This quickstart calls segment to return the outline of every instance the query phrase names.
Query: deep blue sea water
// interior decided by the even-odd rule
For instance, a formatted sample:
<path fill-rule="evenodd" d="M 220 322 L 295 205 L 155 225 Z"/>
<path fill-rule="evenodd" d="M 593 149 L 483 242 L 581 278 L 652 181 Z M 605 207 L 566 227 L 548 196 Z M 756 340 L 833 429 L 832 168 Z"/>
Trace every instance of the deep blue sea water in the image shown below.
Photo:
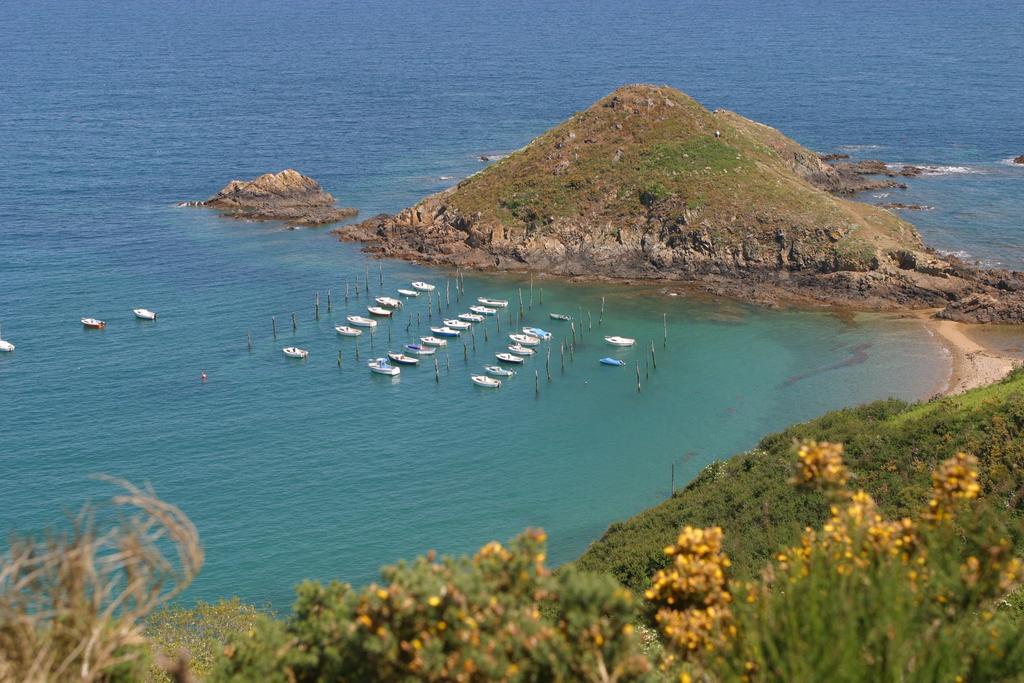
<path fill-rule="evenodd" d="M 480 168 L 479 155 L 508 152 L 625 82 L 669 83 L 703 101 L 769 123 L 814 149 L 937 167 L 888 200 L 930 204 L 934 210 L 909 216 L 933 246 L 991 263 L 1024 268 L 1024 170 L 1003 162 L 1024 152 L 1024 11 L 1018 3 L 596 2 L 578 3 L 376 2 L 40 2 L 0 4 L 0 325 L 18 351 L 0 360 L 0 534 L 37 531 L 112 489 L 89 476 L 105 472 L 151 485 L 194 518 L 207 550 L 207 566 L 188 595 L 193 599 L 231 595 L 287 607 L 293 583 L 307 577 L 367 582 L 381 564 L 424 551 L 465 552 L 531 525 L 548 528 L 555 563 L 573 558 L 610 523 L 665 498 L 673 462 L 680 482 L 713 459 L 750 447 L 764 433 L 833 408 L 882 397 L 919 398 L 937 390 L 947 374 L 941 347 L 915 324 L 880 316 L 842 318 L 819 312 L 767 311 L 728 302 L 666 297 L 658 288 L 599 287 L 545 282 L 528 320 L 567 334 L 545 318 L 552 309 L 595 317 L 563 374 L 555 353 L 551 383 L 537 360 L 496 393 L 474 388 L 467 377 L 498 349 L 495 321 L 473 351 L 454 343 L 436 384 L 432 367 L 407 370 L 397 382 L 370 376 L 331 327 L 348 312 L 362 312 L 366 297 L 344 304 L 342 290 L 368 267 L 357 246 L 338 243 L 328 232 L 229 222 L 176 202 L 209 196 L 228 180 L 293 166 L 321 181 L 343 203 L 371 213 L 396 210 Z M 658 368 L 647 369 L 641 349 L 618 352 L 643 373 L 643 393 L 636 394 L 635 370 L 599 367 L 604 332 L 656 342 Z M 383 289 L 374 262 L 368 265 L 374 295 L 420 277 L 442 285 L 452 274 L 383 261 Z M 526 280 L 467 276 L 467 293 L 516 299 Z M 427 308 L 420 300 L 392 324 L 393 347 L 407 338 L 405 327 Z M 313 321 L 313 293 L 330 289 L 335 310 Z M 306 362 L 286 361 L 279 348 L 294 342 L 312 350 Z M 77 320 L 87 314 L 108 320 L 105 332 L 84 332 Z M 156 323 L 138 323 L 129 312 L 142 305 L 161 312 Z M 270 316 L 278 316 L 279 339 L 271 339 Z M 603 326 L 596 325 L 602 295 L 607 302 Z M 374 349 L 388 346 L 383 326 Z"/>

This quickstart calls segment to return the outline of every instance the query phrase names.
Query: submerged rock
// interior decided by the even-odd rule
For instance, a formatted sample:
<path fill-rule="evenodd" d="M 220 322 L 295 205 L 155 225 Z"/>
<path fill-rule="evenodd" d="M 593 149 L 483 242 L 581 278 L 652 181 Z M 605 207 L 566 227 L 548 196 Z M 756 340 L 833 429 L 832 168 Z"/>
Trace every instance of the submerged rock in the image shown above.
<path fill-rule="evenodd" d="M 358 214 L 357 209 L 336 207 L 334 197 L 323 189 L 316 181 L 292 169 L 288 169 L 277 173 L 267 173 L 251 181 L 233 180 L 212 197 L 202 202 L 191 202 L 187 204 L 214 208 L 233 218 L 256 220 L 287 220 L 294 224 L 307 225 L 322 225 L 340 221 Z"/>
<path fill-rule="evenodd" d="M 1013 159 L 1013 163 L 1016 164 L 1024 165 L 1024 154 Z"/>

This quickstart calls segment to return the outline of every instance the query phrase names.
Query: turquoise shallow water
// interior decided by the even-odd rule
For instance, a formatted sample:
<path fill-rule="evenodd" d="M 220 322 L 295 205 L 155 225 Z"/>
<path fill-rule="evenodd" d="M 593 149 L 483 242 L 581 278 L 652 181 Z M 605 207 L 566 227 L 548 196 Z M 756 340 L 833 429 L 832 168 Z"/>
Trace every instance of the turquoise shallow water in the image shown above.
<path fill-rule="evenodd" d="M 532 360 L 497 392 L 472 387 L 468 375 L 492 360 L 509 330 L 507 314 L 477 332 L 477 352 L 452 341 L 437 384 L 432 367 L 406 368 L 396 381 L 367 372 L 368 339 L 360 340 L 362 363 L 355 362 L 353 340 L 339 338 L 332 328 L 348 313 L 365 312 L 366 295 L 343 304 L 343 276 L 365 278 L 364 259 L 353 246 L 339 244 L 324 232 L 287 232 L 274 225 L 237 225 L 202 211 L 168 208 L 152 211 L 150 222 L 172 221 L 187 244 L 171 283 L 152 273 L 161 257 L 130 265 L 124 275 L 70 273 L 49 306 L 19 320 L 16 355 L 0 359 L 0 381 L 5 386 L 4 525 L 31 530 L 87 497 L 100 498 L 110 487 L 88 477 L 99 472 L 153 484 L 161 495 L 180 504 L 201 529 L 209 560 L 191 595 L 207 597 L 236 592 L 251 600 L 287 604 L 291 584 L 306 576 L 368 581 L 380 564 L 430 548 L 459 553 L 533 525 L 550 530 L 553 562 L 571 559 L 609 524 L 667 496 L 673 462 L 681 483 L 711 459 L 750 446 L 761 434 L 841 405 L 889 395 L 915 398 L 932 390 L 943 379 L 938 346 L 917 327 L 868 318 L 858 324 L 822 313 L 764 311 L 732 303 L 687 301 L 644 288 L 574 286 L 539 280 L 526 321 L 556 332 L 550 384 L 541 359 Z M 595 329 L 583 332 L 563 374 L 557 346 L 569 327 L 549 320 L 547 311 L 591 311 Z M 442 285 L 446 274 L 385 261 L 383 291 L 374 265 L 370 291 L 374 296 L 421 277 Z M 466 295 L 516 298 L 528 281 L 466 277 Z M 426 335 L 427 307 L 421 296 L 392 322 L 393 348 L 416 335 L 416 312 Z M 621 334 L 656 343 L 656 370 L 641 349 L 611 350 L 600 335 Z M 83 331 L 75 320 L 84 311 L 109 321 L 105 331 Z M 129 311 L 142 304 L 161 312 L 156 323 L 137 322 Z M 311 351 L 307 361 L 286 360 L 279 349 L 295 343 Z M 596 362 L 603 355 L 622 357 L 631 367 L 607 369 Z M 373 347 L 387 349 L 386 323 L 380 323 Z M 321 321 L 314 321 L 313 296 L 321 291 Z M 635 362 L 641 363 L 643 393 L 635 390 Z M 601 295 L 607 300 L 604 322 L 598 325 Z M 669 321 L 669 344 L 664 347 L 663 313 Z M 278 319 L 279 338 L 272 339 L 271 315 Z M 254 352 L 247 352 L 246 331 L 254 336 Z M 293 334 L 289 319 L 294 310 L 300 323 Z M 540 398 L 535 397 L 535 369 L 540 373 Z M 329 286 L 335 310 L 325 312 Z"/>
<path fill-rule="evenodd" d="M 604 324 L 580 340 L 576 360 L 535 395 L 531 365 L 496 393 L 476 389 L 467 378 L 497 350 L 495 322 L 467 365 L 457 344 L 438 384 L 429 368 L 410 369 L 396 382 L 370 375 L 332 328 L 344 315 L 342 278 L 363 273 L 367 263 L 355 246 L 336 242 L 327 232 L 228 222 L 202 210 L 175 208 L 178 200 L 208 196 L 227 180 L 295 165 L 365 214 L 400 208 L 480 168 L 479 154 L 509 151 L 626 81 L 668 82 L 703 100 L 770 123 L 808 145 L 905 162 L 964 165 L 976 171 L 915 179 L 906 199 L 936 205 L 918 221 L 926 237 L 941 248 L 1019 267 L 1024 174 L 998 161 L 1023 151 L 1016 112 L 1024 108 L 1020 9 L 994 2 L 947 8 L 924 2 L 819 6 L 717 2 L 699 7 L 648 2 L 563 4 L 270 3 L 225 6 L 42 2 L 0 6 L 0 155 L 8 172 L 0 199 L 0 324 L 18 350 L 0 361 L 0 533 L 40 530 L 111 488 L 89 477 L 101 472 L 149 483 L 197 521 L 209 560 L 187 599 L 229 594 L 286 607 L 294 583 L 306 577 L 370 581 L 379 565 L 432 548 L 461 553 L 534 524 L 549 529 L 553 562 L 573 558 L 609 524 L 666 497 L 673 462 L 680 483 L 709 461 L 749 447 L 764 433 L 841 406 L 892 395 L 912 399 L 932 393 L 944 380 L 943 350 L 920 326 L 879 316 L 839 317 L 820 312 L 768 311 L 735 303 L 666 296 L 658 289 L 544 283 L 527 320 L 564 335 L 546 312 L 606 309 Z M 656 341 L 658 366 L 635 392 L 635 370 L 598 367 L 599 331 Z M 467 294 L 516 298 L 522 279 L 467 275 Z M 420 277 L 440 284 L 451 274 L 384 261 L 385 291 Z M 333 289 L 335 311 L 313 322 L 313 292 Z M 312 350 L 306 363 L 285 360 L 279 348 L 293 342 Z M 109 321 L 104 332 L 85 332 L 76 321 L 87 314 Z M 136 322 L 129 311 L 141 305 L 161 312 L 155 324 Z M 392 329 L 396 347 L 408 320 L 425 302 L 408 307 Z M 663 313 L 669 320 L 669 346 L 661 347 Z M 294 310 L 301 321 L 294 337 L 287 319 Z M 276 314 L 281 335 L 270 339 L 270 318 Z M 633 364 L 643 352 L 617 351 Z"/>

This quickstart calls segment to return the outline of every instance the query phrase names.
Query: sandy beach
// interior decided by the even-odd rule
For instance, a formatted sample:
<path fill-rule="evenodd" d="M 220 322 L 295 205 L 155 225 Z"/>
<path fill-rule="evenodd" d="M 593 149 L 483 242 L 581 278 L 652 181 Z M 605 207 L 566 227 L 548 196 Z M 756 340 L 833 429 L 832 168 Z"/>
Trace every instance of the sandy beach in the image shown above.
<path fill-rule="evenodd" d="M 952 366 L 950 375 L 945 387 L 940 392 L 945 395 L 956 395 L 977 387 L 997 382 L 1010 372 L 1018 361 L 1010 356 L 980 343 L 970 335 L 971 329 L 977 326 L 951 321 L 932 318 L 934 311 L 922 311 L 918 317 L 947 347 L 951 353 Z"/>

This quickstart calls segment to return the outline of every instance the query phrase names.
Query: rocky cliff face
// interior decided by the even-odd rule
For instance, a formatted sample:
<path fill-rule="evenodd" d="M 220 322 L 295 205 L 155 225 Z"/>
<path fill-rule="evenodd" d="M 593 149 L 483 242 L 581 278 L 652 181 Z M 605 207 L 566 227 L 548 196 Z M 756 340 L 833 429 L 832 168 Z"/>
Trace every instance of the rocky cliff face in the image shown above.
<path fill-rule="evenodd" d="M 493 270 L 528 270 L 569 276 L 690 280 L 711 291 L 769 303 L 781 300 L 809 300 L 873 308 L 942 307 L 975 294 L 1017 300 L 1016 290 L 997 288 L 974 270 L 925 248 L 913 226 L 883 209 L 838 198 L 832 194 L 862 190 L 866 182 L 897 183 L 883 163 L 828 163 L 773 129 L 726 111 L 710 112 L 676 89 L 652 86 L 627 86 L 451 189 L 393 215 L 381 215 L 337 231 L 342 239 L 362 240 L 370 253 L 443 265 Z M 864 179 L 882 173 L 885 180 Z"/>
<path fill-rule="evenodd" d="M 292 169 L 288 169 L 275 174 L 269 172 L 251 181 L 233 180 L 210 199 L 195 204 L 214 208 L 231 217 L 255 220 L 285 220 L 296 224 L 315 225 L 332 223 L 357 215 L 357 209 L 336 207 L 334 197 L 322 189 L 316 181 Z"/>

